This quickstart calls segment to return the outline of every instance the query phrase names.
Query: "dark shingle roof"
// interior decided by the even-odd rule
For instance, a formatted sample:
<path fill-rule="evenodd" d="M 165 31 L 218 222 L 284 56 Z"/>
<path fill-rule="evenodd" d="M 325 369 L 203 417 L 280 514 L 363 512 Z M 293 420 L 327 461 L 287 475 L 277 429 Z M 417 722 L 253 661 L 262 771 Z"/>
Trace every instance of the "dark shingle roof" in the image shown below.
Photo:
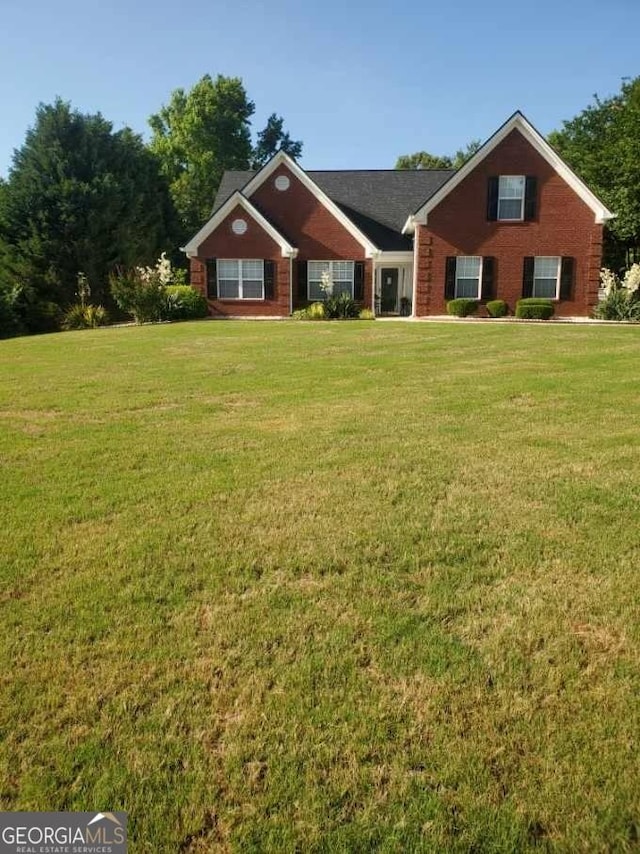
<path fill-rule="evenodd" d="M 307 174 L 343 211 L 354 223 L 378 248 L 386 250 L 398 250 L 411 249 L 411 240 L 400 232 L 406 219 L 440 188 L 452 174 L 454 170 L 352 170 L 318 171 L 309 170 Z M 256 173 L 251 171 L 228 171 L 224 173 L 215 201 L 214 212 L 237 190 L 241 190 Z"/>

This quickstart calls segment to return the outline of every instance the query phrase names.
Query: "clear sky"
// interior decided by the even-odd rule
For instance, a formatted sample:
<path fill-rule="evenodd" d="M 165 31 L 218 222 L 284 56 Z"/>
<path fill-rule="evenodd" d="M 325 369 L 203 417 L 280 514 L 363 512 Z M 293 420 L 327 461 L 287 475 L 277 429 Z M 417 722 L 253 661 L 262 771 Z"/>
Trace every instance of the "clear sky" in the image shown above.
<path fill-rule="evenodd" d="M 594 93 L 605 96 L 619 90 L 622 77 L 640 75 L 640 0 L 447 0 L 398 3 L 387 0 L 270 0 L 182 0 L 0 0 L 0 175 L 7 175 L 13 149 L 21 145 L 39 102 L 49 103 L 58 95 L 86 113 L 99 111 L 118 128 L 127 125 L 146 135 L 148 114 L 157 111 L 176 87 L 190 88 L 204 73 L 240 76 L 256 108 L 253 129 L 260 129 L 271 111 L 283 115 L 291 135 L 304 141 L 303 164 L 306 168 L 392 168 L 398 155 L 424 149 L 436 154 L 451 153 L 473 138 L 486 138 L 517 108 L 545 134 L 586 107 Z"/>

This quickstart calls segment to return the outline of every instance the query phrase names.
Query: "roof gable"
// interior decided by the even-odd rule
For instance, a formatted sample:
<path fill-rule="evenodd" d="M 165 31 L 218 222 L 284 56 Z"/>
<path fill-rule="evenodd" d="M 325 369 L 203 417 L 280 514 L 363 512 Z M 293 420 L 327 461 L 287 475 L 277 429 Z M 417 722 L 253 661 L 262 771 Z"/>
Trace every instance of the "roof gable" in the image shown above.
<path fill-rule="evenodd" d="M 189 256 L 196 256 L 199 247 L 209 235 L 213 233 L 216 229 L 237 206 L 241 206 L 246 212 L 280 247 L 283 257 L 295 257 L 297 251 L 255 207 L 240 191 L 236 190 L 228 198 L 212 215 L 207 222 L 192 239 L 188 242 L 184 248 L 185 253 Z"/>
<path fill-rule="evenodd" d="M 341 209 L 296 162 L 283 151 L 279 151 L 262 169 L 253 176 L 243 188 L 243 195 L 250 198 L 280 166 L 284 165 L 309 192 L 318 200 L 364 249 L 366 257 L 371 257 L 378 252 L 378 246 L 362 231 L 352 221 Z"/>
<path fill-rule="evenodd" d="M 485 142 L 483 146 L 407 219 L 403 229 L 403 233 L 412 233 L 416 224 L 426 224 L 428 215 L 457 186 L 513 131 L 517 130 L 566 182 L 594 213 L 596 223 L 603 223 L 615 216 L 608 209 L 555 151 L 538 131 L 528 121 L 518 110 Z"/>

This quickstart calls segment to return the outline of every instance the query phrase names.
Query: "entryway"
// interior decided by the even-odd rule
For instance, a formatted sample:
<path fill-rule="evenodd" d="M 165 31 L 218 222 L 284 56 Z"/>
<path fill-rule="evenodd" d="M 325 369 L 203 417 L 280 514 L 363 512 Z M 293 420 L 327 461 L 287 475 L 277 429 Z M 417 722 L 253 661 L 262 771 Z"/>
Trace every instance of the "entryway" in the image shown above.
<path fill-rule="evenodd" d="M 377 267 L 375 298 L 375 316 L 411 316 L 411 291 L 412 285 L 411 268 L 407 265 L 381 266 Z"/>

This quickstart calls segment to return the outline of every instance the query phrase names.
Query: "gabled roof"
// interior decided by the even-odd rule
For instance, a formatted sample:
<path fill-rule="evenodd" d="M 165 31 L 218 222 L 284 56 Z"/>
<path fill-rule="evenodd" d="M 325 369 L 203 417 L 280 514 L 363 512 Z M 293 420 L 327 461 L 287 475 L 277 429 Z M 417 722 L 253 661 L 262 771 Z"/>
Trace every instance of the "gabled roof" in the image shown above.
<path fill-rule="evenodd" d="M 461 167 L 407 219 L 403 228 L 404 233 L 412 233 L 416 223 L 426 224 L 428 215 L 439 203 L 475 169 L 484 158 L 513 131 L 517 130 L 566 182 L 594 213 L 596 223 L 603 223 L 615 216 L 595 195 L 531 124 L 520 111 L 516 111 L 484 144 L 465 164 Z"/>
<path fill-rule="evenodd" d="M 411 238 L 401 233 L 408 213 L 415 210 L 453 174 L 455 170 L 330 170 L 318 171 L 310 170 L 306 174 L 379 249 L 385 251 L 411 251 L 412 245 Z M 226 171 L 224 175 L 215 200 L 214 211 L 222 205 L 234 191 L 245 188 L 257 173 L 250 171 Z"/>
<path fill-rule="evenodd" d="M 240 191 L 236 190 L 227 199 L 224 204 L 215 211 L 207 222 L 193 238 L 188 242 L 184 248 L 185 253 L 189 256 L 195 256 L 199 247 L 204 241 L 237 206 L 241 206 L 247 213 L 280 247 L 283 257 L 295 257 L 298 251 L 277 230 Z"/>
<path fill-rule="evenodd" d="M 355 239 L 364 248 L 366 257 L 371 257 L 378 252 L 378 248 L 367 235 L 362 232 L 355 224 L 341 209 L 294 160 L 281 150 L 277 153 L 258 171 L 254 175 L 243 188 L 243 193 L 247 198 L 251 197 L 276 169 L 283 165 L 297 178 Z"/>

